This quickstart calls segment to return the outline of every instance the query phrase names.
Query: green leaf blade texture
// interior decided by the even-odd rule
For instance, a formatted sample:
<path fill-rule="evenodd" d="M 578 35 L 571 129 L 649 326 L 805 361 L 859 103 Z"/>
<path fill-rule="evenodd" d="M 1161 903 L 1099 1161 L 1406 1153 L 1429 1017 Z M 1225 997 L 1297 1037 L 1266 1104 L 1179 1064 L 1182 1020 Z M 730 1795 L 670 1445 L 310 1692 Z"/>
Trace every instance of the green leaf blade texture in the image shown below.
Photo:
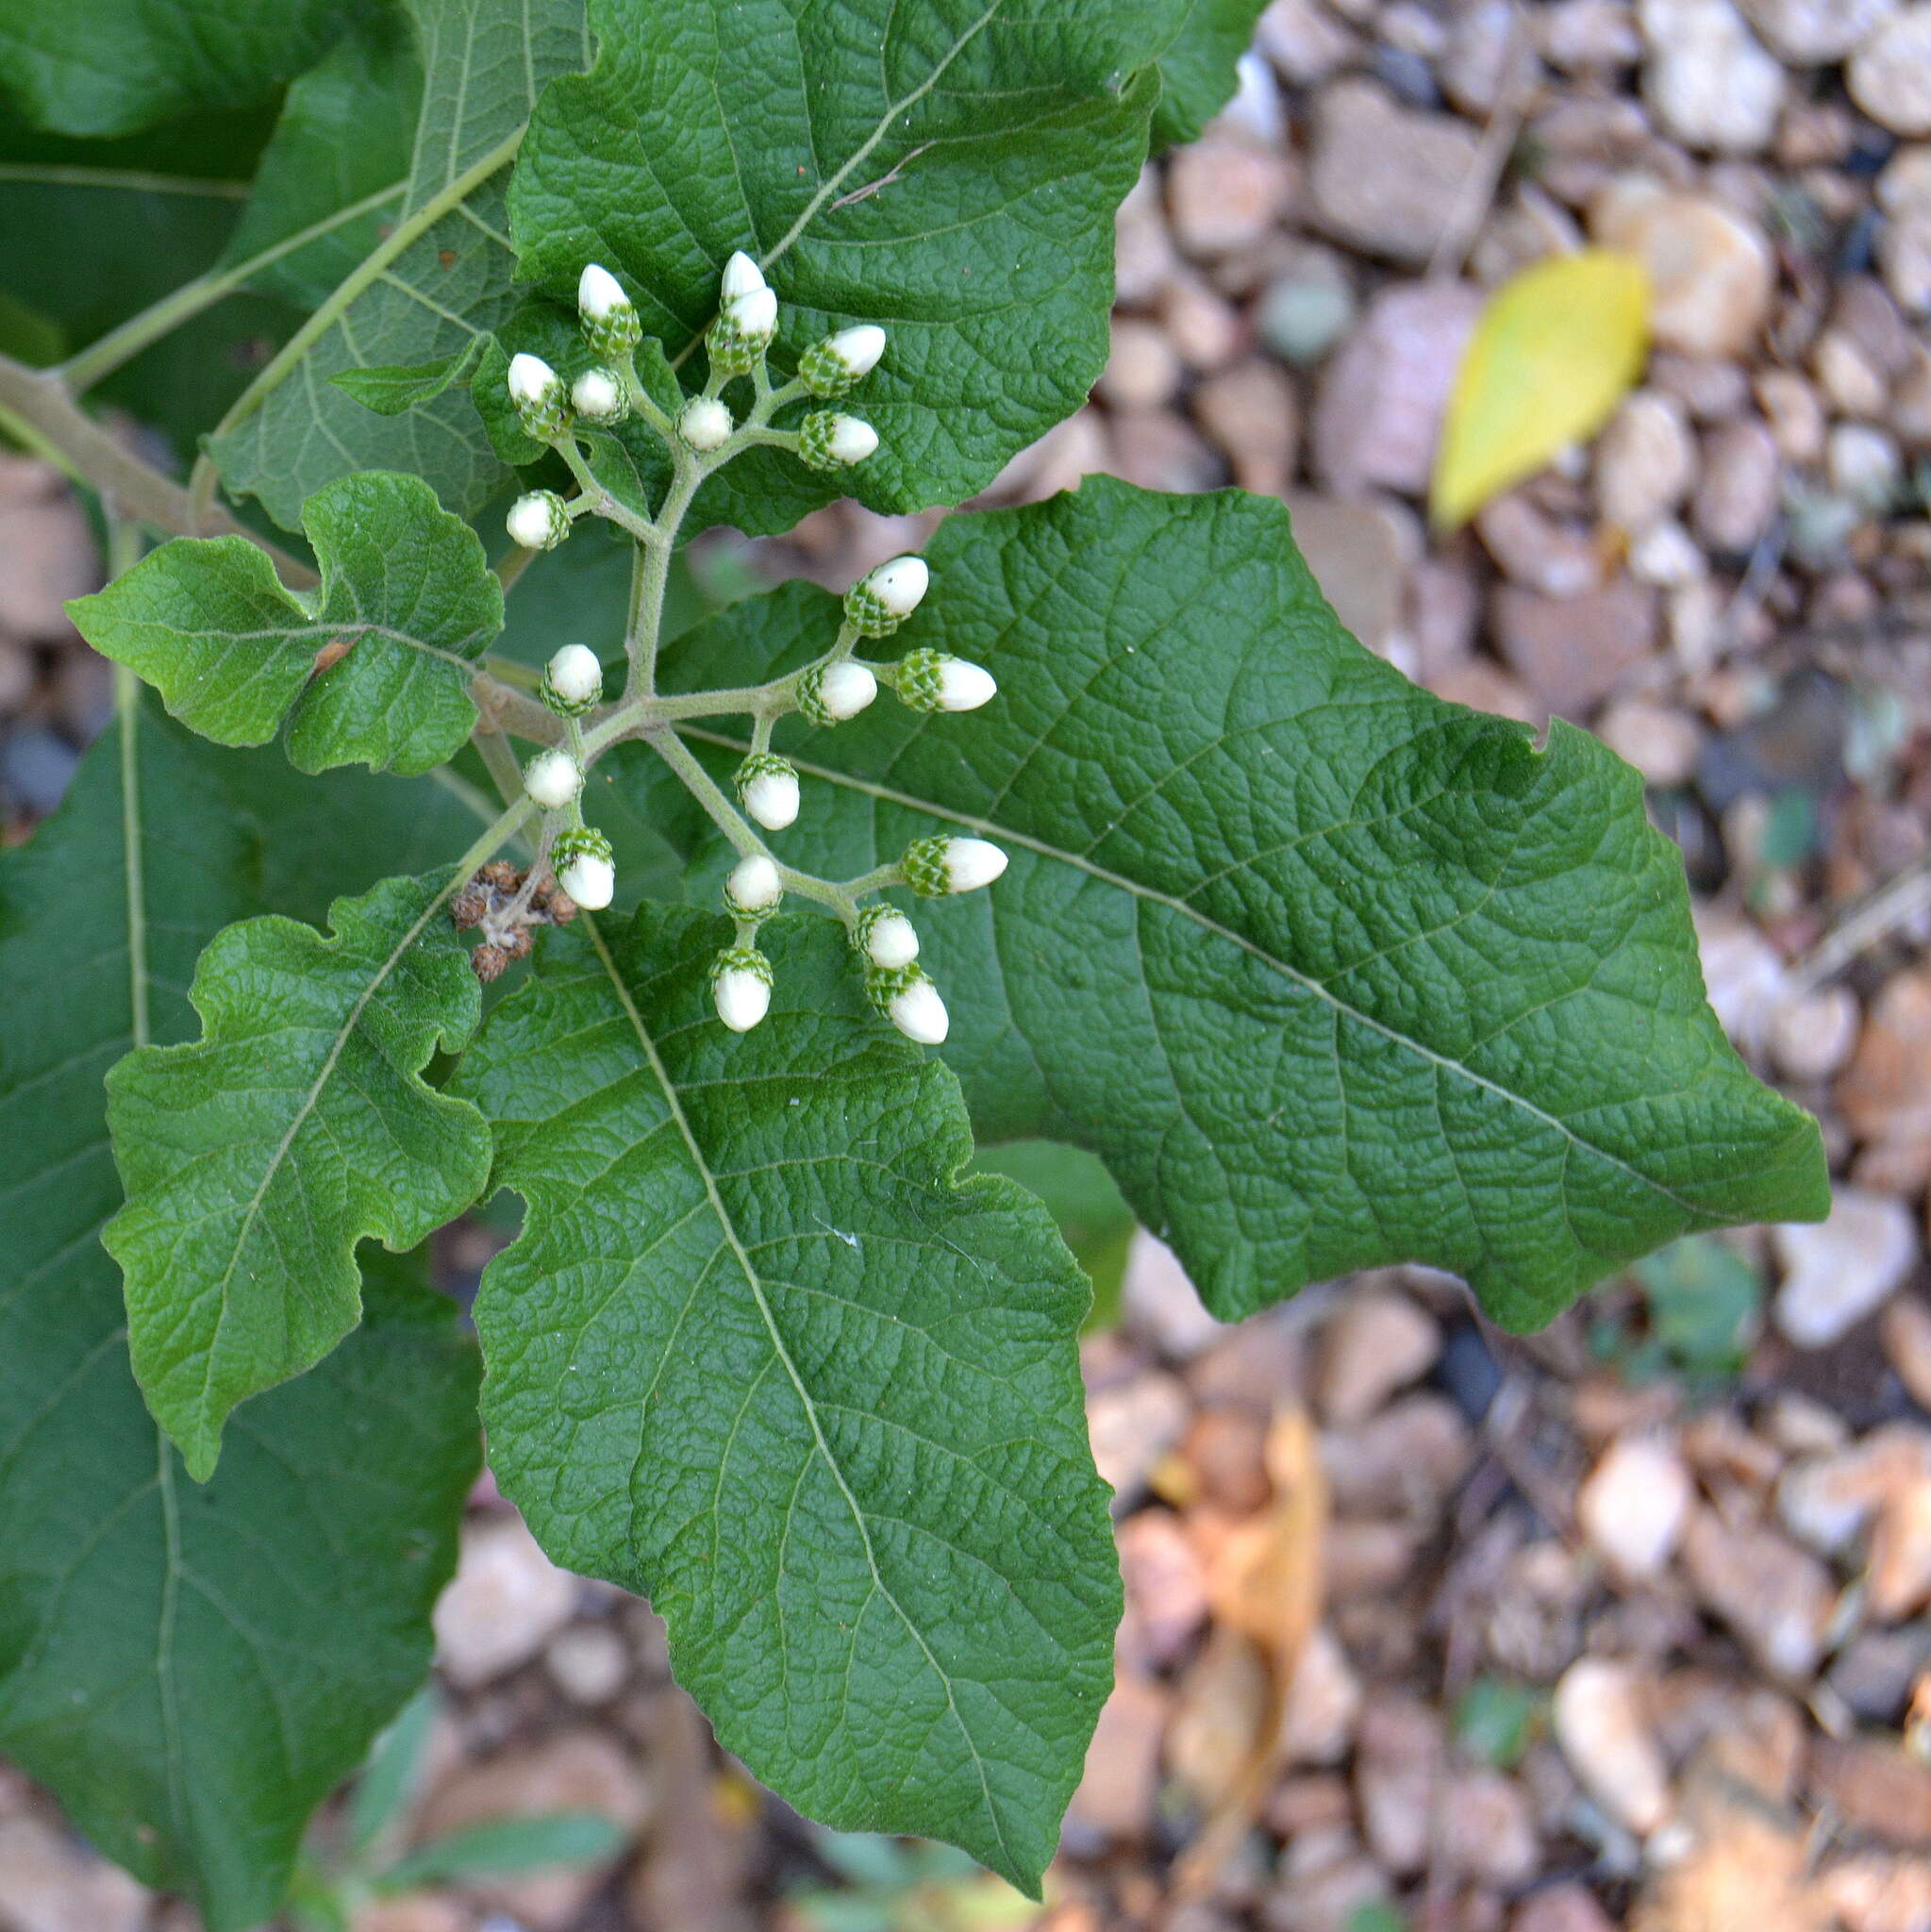
<path fill-rule="evenodd" d="M 998 698 L 969 717 L 924 720 L 885 704 L 836 732 L 780 731 L 777 743 L 806 773 L 807 808 L 778 857 L 847 876 L 938 829 L 984 835 L 1011 852 L 1011 869 L 990 891 L 912 908 L 954 1022 L 947 1051 L 986 1136 L 1071 1139 L 1102 1154 L 1143 1220 L 1176 1244 L 1213 1310 L 1228 1319 L 1349 1268 L 1421 1259 L 1463 1274 L 1499 1322 L 1536 1326 L 1592 1282 L 1675 1235 L 1733 1222 L 1818 1217 L 1828 1200 L 1816 1125 L 1748 1075 L 1706 1005 L 1679 857 L 1645 821 L 1639 777 L 1587 734 L 1558 723 L 1540 751 L 1528 728 L 1445 704 L 1414 687 L 1342 632 L 1294 550 L 1281 505 L 1240 494 L 1170 499 L 1096 478 L 1048 505 L 947 521 L 928 549 L 934 588 L 898 639 L 982 661 L 1001 682 Z M 734 609 L 679 644 L 679 658 L 720 682 L 821 649 L 837 624 L 824 594 L 794 588 Z"/>
<path fill-rule="evenodd" d="M 423 863 L 459 829 L 413 786 L 352 774 L 300 781 L 281 758 L 216 750 L 152 708 L 97 742 L 58 813 L 0 868 L 0 1290 L 8 1337 L 0 1363 L 0 1750 L 57 1792 L 79 1831 L 150 1885 L 192 1896 L 211 1932 L 246 1932 L 275 1913 L 309 1813 L 351 1769 L 428 1667 L 432 1603 L 454 1568 L 457 1524 L 478 1461 L 475 1357 L 439 1301 L 403 1280 L 406 1265 L 378 1258 L 365 1286 L 370 1320 L 311 1376 L 264 1396 L 235 1420 L 218 1475 L 197 1490 L 152 1422 L 128 1367 L 121 1280 L 98 1233 L 122 1198 L 106 1134 L 103 1074 L 142 1035 L 175 1041 L 193 1028 L 185 991 L 197 949 L 215 930 L 271 903 L 308 915 L 367 864 L 366 839 Z M 300 791 L 308 816 L 286 820 Z"/>
<path fill-rule="evenodd" d="M 208 446 L 230 491 L 255 494 L 284 527 L 295 528 L 306 499 L 329 482 L 364 470 L 398 469 L 424 477 L 445 504 L 465 514 L 482 507 L 505 475 L 465 394 L 446 392 L 403 417 L 375 415 L 332 382 L 337 374 L 358 368 L 424 365 L 459 354 L 505 322 L 519 303 L 505 201 L 507 173 L 537 97 L 551 76 L 586 67 L 591 55 L 582 0 L 404 0 L 424 75 L 407 191 L 383 215 L 387 234 L 322 304 L 245 415 L 224 425 Z"/>
<path fill-rule="evenodd" d="M 1109 1679 L 1118 1587 L 1104 1497 L 1085 1439 L 1074 1341 L 1087 1289 L 1040 1205 L 1003 1178 L 956 1184 L 971 1139 L 951 1074 L 875 1031 L 836 932 L 820 923 L 786 919 L 764 929 L 778 975 L 773 1015 L 753 1036 L 729 1036 L 709 1011 L 707 969 L 728 925 L 683 909 L 645 907 L 630 928 L 550 939 L 532 982 L 496 1009 L 455 1083 L 491 1117 L 500 1150 L 494 1179 L 528 1200 L 525 1232 L 489 1270 L 477 1306 L 492 1467 L 555 1559 L 647 1592 L 669 1624 L 674 1666 L 730 1749 L 791 1802 L 832 1824 L 947 1837 L 1021 1886 L 1037 1888 Z"/>
<path fill-rule="evenodd" d="M 416 774 L 445 761 L 465 742 L 476 716 L 468 690 L 474 661 L 503 625 L 503 593 L 474 531 L 441 508 L 429 488 L 416 477 L 375 474 L 345 478 L 322 491 L 305 506 L 304 524 L 322 566 L 324 582 L 313 605 L 283 588 L 266 556 L 246 539 L 174 540 L 108 588 L 69 607 L 92 644 L 157 687 L 173 714 L 217 742 L 244 746 L 265 742 L 290 712 L 288 750 L 296 766 L 310 773 L 353 761 Z"/>
<path fill-rule="evenodd" d="M 311 1367 L 353 1328 L 360 1311 L 355 1245 L 372 1235 L 397 1252 L 413 1246 L 475 1199 L 489 1174 L 489 1131 L 473 1108 L 430 1090 L 419 1076 L 436 1048 L 460 1050 L 480 1018 L 480 988 L 445 917 L 448 879 L 386 880 L 362 899 L 337 902 L 328 941 L 302 923 L 273 916 L 228 927 L 203 954 L 190 995 L 205 1024 L 200 1041 L 139 1049 L 108 1075 L 108 1123 L 127 1200 L 103 1237 L 124 1272 L 134 1370 L 157 1419 L 175 1441 L 197 1481 L 214 1470 L 224 1423 L 237 1404 Z"/>
<path fill-rule="evenodd" d="M 703 508 L 757 534 L 784 529 L 812 506 L 849 492 L 882 511 L 957 502 L 987 485 L 1012 455 L 1080 406 L 1105 361 L 1112 279 L 1112 211 L 1138 176 L 1159 82 L 1152 65 L 1185 10 L 1178 0 L 1131 0 L 1099 8 L 1076 0 L 924 0 L 917 8 L 873 0 L 825 9 L 802 1 L 592 0 L 600 57 L 591 74 L 555 82 L 538 109 L 511 182 L 510 215 L 524 275 L 570 304 L 582 265 L 593 259 L 624 275 L 647 333 L 681 360 L 715 313 L 722 264 L 740 248 L 762 261 L 782 303 L 774 366 L 788 372 L 808 344 L 853 321 L 883 323 L 891 339 L 885 360 L 841 406 L 875 425 L 883 447 L 857 468 L 825 479 L 769 452 L 742 460 L 707 491 Z"/>
<path fill-rule="evenodd" d="M 341 0 L 199 0 L 191 12 L 141 0 L 68 0 L 68 4 L 11 7 L 0 27 L 0 73 L 37 125 L 70 135 L 108 136 L 129 133 L 169 115 L 198 108 L 235 107 L 258 99 L 313 62 L 341 28 L 348 11 Z"/>
<path fill-rule="evenodd" d="M 1250 44 L 1257 19 L 1265 9 L 1266 0 L 1192 0 L 1180 34 L 1160 58 L 1162 95 L 1153 122 L 1153 146 L 1157 151 L 1197 139 L 1206 125 L 1236 92 L 1238 60 Z"/>

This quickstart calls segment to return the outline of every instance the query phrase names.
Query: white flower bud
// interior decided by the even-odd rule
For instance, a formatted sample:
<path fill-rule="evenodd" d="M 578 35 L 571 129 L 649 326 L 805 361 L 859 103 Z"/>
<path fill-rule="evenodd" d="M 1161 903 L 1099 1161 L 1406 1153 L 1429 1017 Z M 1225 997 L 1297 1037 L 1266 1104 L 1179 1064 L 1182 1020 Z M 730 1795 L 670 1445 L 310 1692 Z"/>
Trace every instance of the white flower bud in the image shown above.
<path fill-rule="evenodd" d="M 711 979 L 713 998 L 719 1017 L 730 1030 L 740 1033 L 749 1032 L 767 1016 L 771 1000 L 772 972 L 769 960 L 754 948 L 734 946 L 721 950 L 713 966 Z"/>
<path fill-rule="evenodd" d="M 875 453 L 879 443 L 877 432 L 870 424 L 849 415 L 837 418 L 828 444 L 829 454 L 840 463 L 852 466 Z"/>
<path fill-rule="evenodd" d="M 628 413 L 628 403 L 621 380 L 613 371 L 599 366 L 589 370 L 577 377 L 572 389 L 572 404 L 577 414 L 592 422 L 614 422 Z"/>
<path fill-rule="evenodd" d="M 776 294 L 768 288 L 760 288 L 732 300 L 725 306 L 724 313 L 742 338 L 752 343 L 767 343 L 774 331 L 778 308 Z"/>
<path fill-rule="evenodd" d="M 857 715 L 876 698 L 877 679 L 869 667 L 849 658 L 822 667 L 807 675 L 798 689 L 797 701 L 800 713 L 810 723 L 822 726 L 842 722 Z"/>
<path fill-rule="evenodd" d="M 949 1031 L 949 1016 L 941 996 L 931 979 L 920 972 L 888 1000 L 887 1015 L 901 1033 L 917 1043 L 933 1046 L 942 1044 Z"/>
<path fill-rule="evenodd" d="M 556 491 L 541 491 L 527 492 L 515 500 L 505 522 L 510 540 L 524 549 L 549 550 L 563 542 L 571 533 L 572 525 L 566 503 Z"/>
<path fill-rule="evenodd" d="M 579 311 L 585 322 L 601 324 L 622 310 L 632 306 L 621 284 L 614 275 L 599 265 L 592 263 L 585 267 L 579 280 L 577 296 Z"/>
<path fill-rule="evenodd" d="M 788 760 L 767 752 L 748 757 L 736 775 L 736 787 L 741 804 L 749 816 L 767 830 L 786 829 L 796 820 L 800 808 L 800 785 L 797 771 Z"/>
<path fill-rule="evenodd" d="M 878 448 L 878 434 L 871 425 L 854 417 L 820 410 L 807 415 L 798 425 L 798 456 L 807 466 L 820 470 L 833 470 L 861 462 Z"/>
<path fill-rule="evenodd" d="M 956 893 L 976 890 L 990 885 L 1000 877 L 1007 867 L 1008 858 L 1004 850 L 987 841 L 968 837 L 949 839 L 944 860 L 950 879 L 950 891 Z"/>
<path fill-rule="evenodd" d="M 725 903 L 733 912 L 746 916 L 759 915 L 773 910 L 783 897 L 782 881 L 774 862 L 764 854 L 750 854 L 740 860 L 727 878 L 724 889 Z"/>
<path fill-rule="evenodd" d="M 595 703 L 604 687 L 601 662 L 594 652 L 582 643 L 569 643 L 559 648 L 549 660 L 546 672 L 547 683 L 567 705 L 575 706 Z"/>
<path fill-rule="evenodd" d="M 613 852 L 608 840 L 590 826 L 573 826 L 559 832 L 551 849 L 551 860 L 558 885 L 579 907 L 593 911 L 605 908 L 612 900 L 615 880 Z M 574 651 L 582 646 L 565 647 Z"/>
<path fill-rule="evenodd" d="M 733 428 L 733 420 L 728 407 L 718 399 L 699 396 L 688 403 L 679 416 L 677 425 L 680 436 L 693 449 L 706 453 L 715 451 L 730 439 Z"/>
<path fill-rule="evenodd" d="M 997 687 L 991 675 L 976 664 L 927 647 L 908 653 L 893 674 L 901 701 L 917 710 L 959 712 L 977 708 L 996 694 Z"/>
<path fill-rule="evenodd" d="M 984 668 L 968 660 L 948 657 L 941 670 L 941 708 L 953 713 L 979 708 L 997 693 L 996 680 Z"/>
<path fill-rule="evenodd" d="M 582 908 L 592 911 L 608 908 L 613 897 L 615 875 L 612 861 L 587 851 L 571 858 L 558 874 L 558 880 L 563 891 Z"/>
<path fill-rule="evenodd" d="M 766 278 L 757 262 L 746 253 L 737 250 L 727 260 L 722 275 L 720 294 L 721 306 L 727 307 L 741 297 L 767 288 Z"/>
<path fill-rule="evenodd" d="M 507 384 L 511 399 L 522 408 L 541 408 L 560 391 L 560 377 L 541 358 L 525 352 L 513 356 L 508 367 Z"/>
<path fill-rule="evenodd" d="M 895 631 L 903 621 L 916 609 L 928 590 L 930 575 L 928 566 L 921 557 L 907 555 L 878 566 L 847 591 L 843 602 L 845 616 L 864 636 L 881 637 Z"/>
<path fill-rule="evenodd" d="M 910 966 L 919 956 L 920 941 L 916 928 L 904 913 L 889 906 L 872 908 L 861 918 L 858 931 L 859 944 L 870 964 L 881 970 L 895 971 Z"/>
<path fill-rule="evenodd" d="M 583 774 L 575 758 L 566 750 L 551 748 L 537 755 L 524 769 L 525 788 L 530 797 L 546 811 L 562 809 L 577 798 L 583 780 Z"/>
<path fill-rule="evenodd" d="M 921 556 L 906 555 L 879 565 L 861 581 L 891 615 L 903 619 L 918 608 L 927 591 L 930 580 L 929 567 Z"/>
<path fill-rule="evenodd" d="M 868 324 L 848 328 L 809 347 L 799 362 L 799 376 L 811 392 L 824 398 L 844 394 L 875 367 L 881 358 L 887 343 L 886 331 L 877 325 Z"/>
<path fill-rule="evenodd" d="M 907 883 L 922 896 L 938 897 L 977 890 L 994 882 L 1007 867 L 1007 856 L 1000 847 L 978 838 L 938 836 L 914 841 L 904 854 L 899 863 Z"/>

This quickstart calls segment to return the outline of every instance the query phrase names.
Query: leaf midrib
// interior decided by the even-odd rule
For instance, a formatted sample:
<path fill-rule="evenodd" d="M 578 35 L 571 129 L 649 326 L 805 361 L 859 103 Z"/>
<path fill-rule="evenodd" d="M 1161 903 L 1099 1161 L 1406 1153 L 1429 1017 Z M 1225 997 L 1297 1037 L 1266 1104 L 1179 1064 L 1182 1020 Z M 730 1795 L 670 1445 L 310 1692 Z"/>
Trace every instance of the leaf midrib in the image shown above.
<path fill-rule="evenodd" d="M 938 1681 L 944 1687 L 948 1709 L 971 1757 L 980 1783 L 987 1817 L 1008 1867 L 1013 1861 L 981 1754 L 957 1703 L 952 1679 L 934 1654 L 923 1632 L 898 1601 L 879 1570 L 867 1518 L 824 1433 L 817 1407 L 783 1339 L 757 1270 L 735 1224 L 715 1176 L 683 1107 L 680 1095 L 595 920 L 583 914 L 583 924 L 663 1096 L 665 1106 L 682 1140 L 724 1238 L 736 1259 L 763 1321 L 775 1357 L 784 1368 L 812 1432 L 816 1452 L 823 1459 L 853 1517 L 875 1592 L 887 1603 L 917 1644 Z M 854 1617 L 854 1645 L 858 1618 Z"/>
<path fill-rule="evenodd" d="M 982 14 L 967 27 L 918 87 L 897 101 L 889 104 L 870 135 L 834 174 L 821 185 L 790 227 L 770 251 L 758 258 L 760 267 L 768 270 L 781 260 L 846 182 L 880 145 L 895 120 L 932 92 L 960 53 L 1000 12 L 1006 0 L 992 0 Z M 701 343 L 706 330 L 701 327 L 670 362 L 673 370 L 680 368 Z M 757 226 L 746 197 L 745 214 L 755 235 Z"/>
<path fill-rule="evenodd" d="M 1438 1068 L 1498 1098 L 1559 1134 L 1564 1140 L 1664 1198 L 1699 1226 L 1719 1226 L 1722 1220 L 1529 1100 L 1457 1059 L 1441 1053 L 1342 998 L 1321 981 L 1275 956 L 1257 942 L 1179 898 L 999 822 L 953 808 L 790 754 L 800 772 L 883 803 L 895 805 L 1029 850 L 1040 857 L 1076 869 L 1097 881 L 1190 919 L 1206 932 L 1230 943 L 1326 1004 L 1337 1014 L 1360 1024 Z M 679 734 L 741 755 L 748 753 L 748 742 L 730 734 L 681 725 Z"/>
<path fill-rule="evenodd" d="M 461 874 L 453 872 L 363 989 L 340 1025 L 320 1071 L 305 1094 L 269 1162 L 235 1236 L 230 1257 L 219 1283 L 216 1320 L 205 1352 L 204 1384 L 196 1405 L 201 1435 L 208 1434 L 208 1400 L 222 1331 L 230 1307 L 229 1288 L 267 1194 L 303 1125 L 310 1116 L 371 1001 L 424 930 L 459 885 Z"/>

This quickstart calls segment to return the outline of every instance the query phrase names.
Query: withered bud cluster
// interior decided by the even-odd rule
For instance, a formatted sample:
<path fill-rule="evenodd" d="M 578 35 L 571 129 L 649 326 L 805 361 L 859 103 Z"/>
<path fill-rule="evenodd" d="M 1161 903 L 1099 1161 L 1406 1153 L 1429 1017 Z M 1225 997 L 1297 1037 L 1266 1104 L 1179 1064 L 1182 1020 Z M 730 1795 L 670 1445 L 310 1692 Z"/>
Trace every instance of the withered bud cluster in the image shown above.
<path fill-rule="evenodd" d="M 471 964 L 479 980 L 488 983 L 499 977 L 509 963 L 529 954 L 533 943 L 533 926 L 570 924 L 579 908 L 546 869 L 524 899 L 528 874 L 501 859 L 485 864 L 450 902 L 450 918 L 458 930 L 480 929 L 483 941 L 471 954 Z"/>

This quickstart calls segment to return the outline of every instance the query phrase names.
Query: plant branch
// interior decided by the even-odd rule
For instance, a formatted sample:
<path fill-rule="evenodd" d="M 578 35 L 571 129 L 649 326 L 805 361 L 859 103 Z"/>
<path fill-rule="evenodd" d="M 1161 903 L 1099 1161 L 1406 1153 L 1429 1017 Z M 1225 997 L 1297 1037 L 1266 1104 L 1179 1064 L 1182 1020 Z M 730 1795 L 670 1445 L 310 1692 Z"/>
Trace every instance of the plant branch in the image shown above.
<path fill-rule="evenodd" d="M 70 477 L 97 491 L 114 513 L 168 534 L 190 536 L 226 534 L 242 536 L 265 551 L 291 588 L 311 588 L 319 581 L 310 569 L 221 508 L 212 508 L 205 521 L 196 515 L 188 491 L 130 451 L 78 407 L 56 375 L 36 371 L 0 355 L 0 425 L 26 445 L 57 463 Z"/>

